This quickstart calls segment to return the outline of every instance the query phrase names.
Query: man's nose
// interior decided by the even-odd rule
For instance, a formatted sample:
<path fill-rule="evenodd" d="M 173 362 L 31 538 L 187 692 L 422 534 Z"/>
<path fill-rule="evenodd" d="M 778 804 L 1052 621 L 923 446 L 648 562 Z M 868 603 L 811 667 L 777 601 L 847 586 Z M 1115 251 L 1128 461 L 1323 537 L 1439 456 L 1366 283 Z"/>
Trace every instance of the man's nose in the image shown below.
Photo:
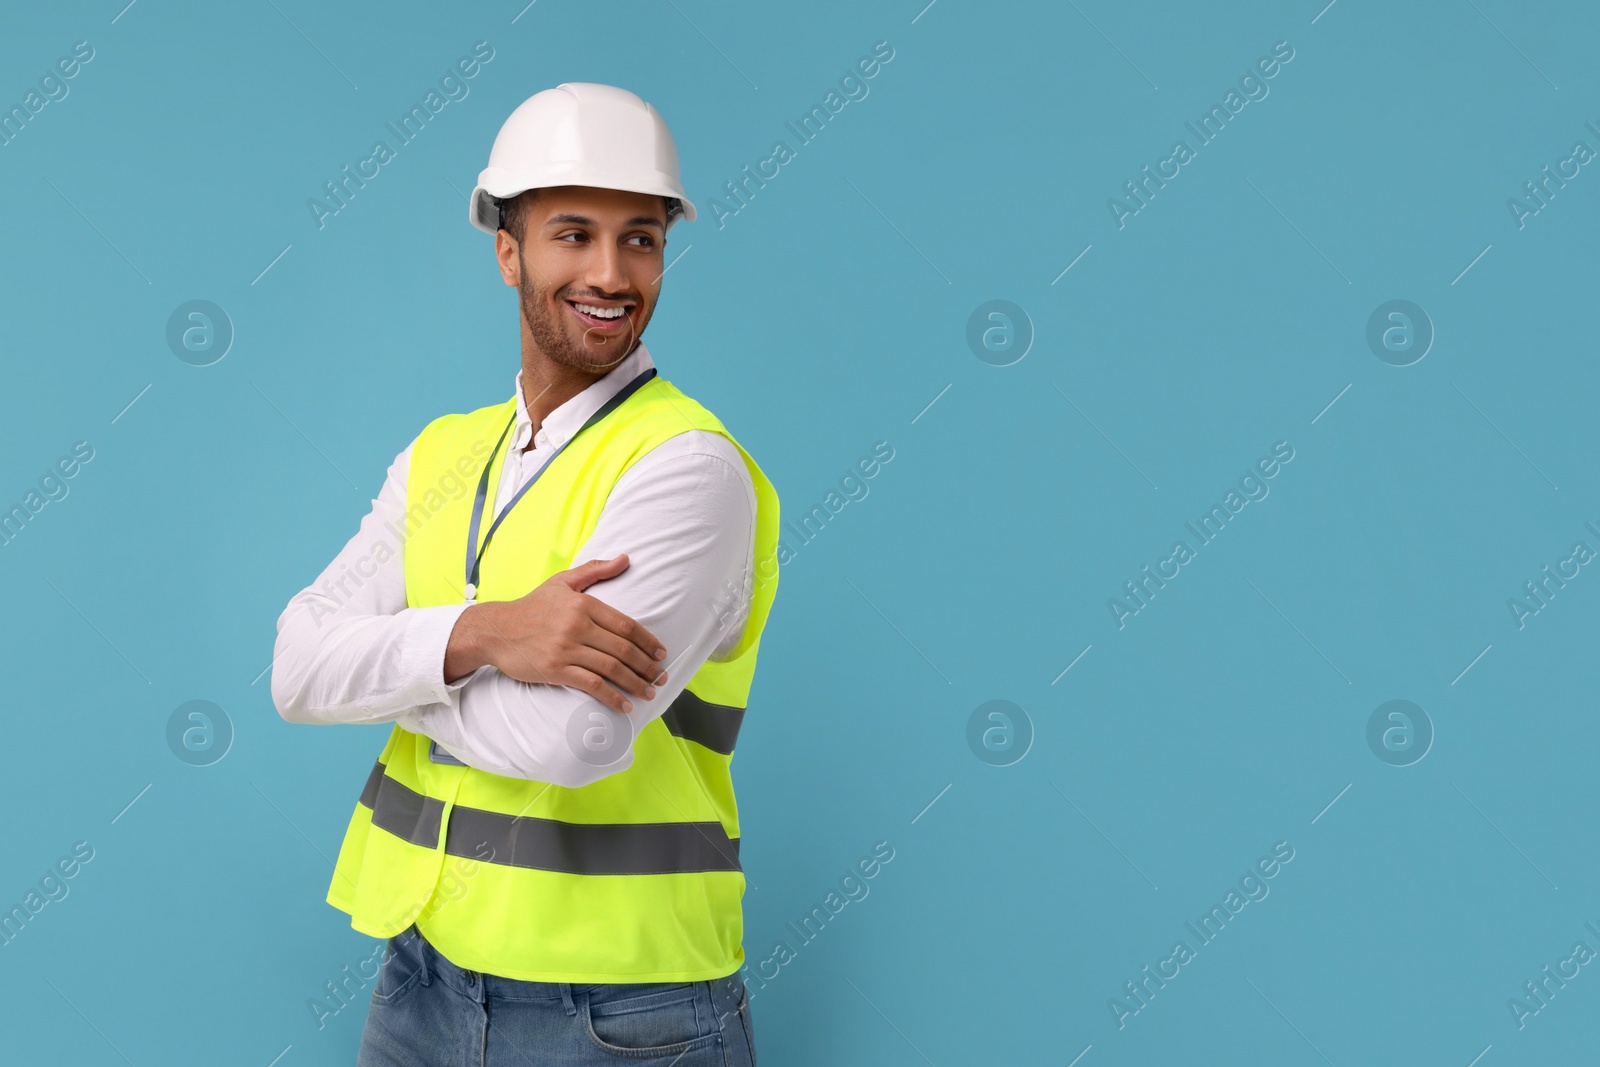
<path fill-rule="evenodd" d="M 603 244 L 596 247 L 594 254 L 590 257 L 585 274 L 585 281 L 595 290 L 605 293 L 621 293 L 630 288 L 630 282 L 623 268 L 621 249 Z"/>

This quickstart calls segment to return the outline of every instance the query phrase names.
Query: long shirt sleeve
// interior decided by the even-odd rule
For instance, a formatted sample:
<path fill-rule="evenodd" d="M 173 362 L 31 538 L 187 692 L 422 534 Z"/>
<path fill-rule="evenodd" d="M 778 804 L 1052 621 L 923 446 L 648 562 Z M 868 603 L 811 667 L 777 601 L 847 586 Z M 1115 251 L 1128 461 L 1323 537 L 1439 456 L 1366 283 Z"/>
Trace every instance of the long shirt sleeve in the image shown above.
<path fill-rule="evenodd" d="M 473 673 L 459 692 L 413 709 L 398 719 L 403 728 L 427 735 L 464 763 L 492 773 L 577 787 L 629 768 L 634 758 L 630 740 L 666 710 L 705 661 L 732 648 L 743 629 L 752 585 L 756 502 L 746 466 L 733 445 L 720 435 L 691 431 L 670 440 L 681 443 L 669 452 L 665 443 L 638 461 L 616 484 L 592 534 L 575 558 L 575 563 L 628 553 L 629 567 L 618 576 L 592 585 L 586 592 L 643 624 L 666 645 L 668 680 L 649 701 L 634 696 L 632 712 L 614 712 L 587 693 L 570 687 L 521 682 L 490 666 Z M 603 766 L 586 759 L 576 739 L 592 724 L 607 724 L 627 743 L 610 752 Z"/>
<path fill-rule="evenodd" d="M 406 608 L 402 531 L 410 446 L 394 462 L 360 529 L 318 579 L 292 599 L 279 619 L 272 682 L 273 700 L 286 721 L 317 724 L 398 722 L 400 727 L 429 736 L 462 762 L 492 773 L 577 787 L 632 766 L 631 748 L 603 768 L 585 761 L 567 742 L 572 717 L 596 714 L 622 718 L 582 691 L 563 686 L 522 683 L 488 665 L 454 683 L 444 682 L 443 661 L 450 633 L 466 604 Z M 652 700 L 633 699 L 630 737 L 661 715 L 704 661 L 732 647 L 744 627 L 752 585 L 755 499 L 747 468 L 734 445 L 719 434 L 691 430 L 669 439 L 635 463 L 614 486 L 592 535 L 573 562 L 629 554 L 630 566 L 621 574 L 585 591 L 645 625 L 666 645 L 669 681 Z M 516 488 L 514 470 L 500 489 L 502 499 Z"/>
<path fill-rule="evenodd" d="M 407 475 L 411 448 L 409 444 L 390 465 L 383 485 L 358 530 L 317 578 L 292 598 L 278 619 L 271 680 L 272 698 L 281 716 L 291 723 L 389 723 L 414 707 L 449 699 L 468 679 L 447 686 L 443 676 L 443 649 L 465 604 L 407 608 L 403 558 Z"/>

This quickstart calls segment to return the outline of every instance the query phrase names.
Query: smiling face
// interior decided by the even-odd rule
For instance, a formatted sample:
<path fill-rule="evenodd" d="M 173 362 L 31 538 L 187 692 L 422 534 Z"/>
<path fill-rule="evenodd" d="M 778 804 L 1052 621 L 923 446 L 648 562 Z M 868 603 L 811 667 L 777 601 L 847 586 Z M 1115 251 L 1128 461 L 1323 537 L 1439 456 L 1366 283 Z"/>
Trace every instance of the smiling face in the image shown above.
<path fill-rule="evenodd" d="M 521 236 L 503 228 L 496 234 L 496 254 L 506 283 L 518 287 L 525 355 L 530 345 L 555 365 L 590 374 L 603 374 L 633 351 L 654 310 L 663 269 L 667 205 L 660 196 L 578 186 L 542 188 L 509 213 L 507 224 Z"/>

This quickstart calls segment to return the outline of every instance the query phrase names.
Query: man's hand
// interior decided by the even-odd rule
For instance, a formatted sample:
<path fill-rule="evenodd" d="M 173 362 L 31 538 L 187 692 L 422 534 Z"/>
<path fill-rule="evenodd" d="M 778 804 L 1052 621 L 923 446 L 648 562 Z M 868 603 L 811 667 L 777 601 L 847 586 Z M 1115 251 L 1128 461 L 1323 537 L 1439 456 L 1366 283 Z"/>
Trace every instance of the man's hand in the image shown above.
<path fill-rule="evenodd" d="M 461 614 L 449 638 L 444 663 L 444 679 L 451 684 L 487 663 L 519 681 L 567 686 L 586 692 L 615 710 L 625 712 L 633 709 L 624 692 L 649 700 L 668 678 L 658 663 L 666 658 L 666 649 L 656 637 L 635 620 L 582 591 L 596 582 L 617 576 L 629 566 L 626 553 L 607 560 L 593 560 L 557 573 L 516 601 L 476 603 Z"/>

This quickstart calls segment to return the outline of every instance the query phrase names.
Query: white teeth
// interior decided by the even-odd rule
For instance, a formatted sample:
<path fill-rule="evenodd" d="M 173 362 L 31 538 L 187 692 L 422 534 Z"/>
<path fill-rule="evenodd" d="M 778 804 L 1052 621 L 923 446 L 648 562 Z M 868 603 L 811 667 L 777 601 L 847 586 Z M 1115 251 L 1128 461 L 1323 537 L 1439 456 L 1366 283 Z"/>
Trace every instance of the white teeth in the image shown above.
<path fill-rule="evenodd" d="M 618 318 L 625 314 L 626 309 L 622 307 L 612 308 L 603 308 L 574 303 L 576 307 L 583 312 L 594 317 L 604 319 L 613 319 Z"/>

